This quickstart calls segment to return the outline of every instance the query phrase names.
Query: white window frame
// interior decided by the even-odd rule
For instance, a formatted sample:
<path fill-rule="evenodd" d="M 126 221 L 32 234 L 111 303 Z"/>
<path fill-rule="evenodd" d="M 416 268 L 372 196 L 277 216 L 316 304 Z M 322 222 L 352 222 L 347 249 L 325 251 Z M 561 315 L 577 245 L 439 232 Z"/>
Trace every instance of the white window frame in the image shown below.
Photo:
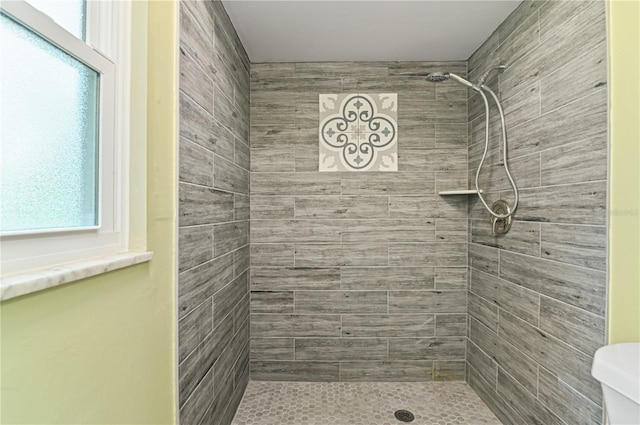
<path fill-rule="evenodd" d="M 22 0 L 8 0 L 0 3 L 3 12 L 99 73 L 99 185 L 99 216 L 98 225 L 85 228 L 67 229 L 56 229 L 5 234 L 0 236 L 1 259 L 1 273 L 3 278 L 8 275 L 23 274 L 35 270 L 127 252 L 129 243 L 129 197 L 129 150 L 131 8 L 130 1 L 106 0 L 88 0 L 86 12 L 86 42 L 78 38 L 56 23 L 47 15 Z"/>

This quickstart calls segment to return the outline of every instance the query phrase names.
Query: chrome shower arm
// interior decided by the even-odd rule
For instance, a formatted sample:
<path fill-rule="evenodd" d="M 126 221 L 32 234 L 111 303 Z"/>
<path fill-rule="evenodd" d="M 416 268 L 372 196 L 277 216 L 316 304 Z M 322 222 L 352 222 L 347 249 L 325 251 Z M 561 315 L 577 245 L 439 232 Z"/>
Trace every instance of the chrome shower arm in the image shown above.
<path fill-rule="evenodd" d="M 476 83 L 477 86 L 481 87 L 487 82 L 490 75 L 495 71 L 503 72 L 506 68 L 506 65 L 503 63 L 499 64 L 499 65 L 489 69 L 480 77 Z"/>

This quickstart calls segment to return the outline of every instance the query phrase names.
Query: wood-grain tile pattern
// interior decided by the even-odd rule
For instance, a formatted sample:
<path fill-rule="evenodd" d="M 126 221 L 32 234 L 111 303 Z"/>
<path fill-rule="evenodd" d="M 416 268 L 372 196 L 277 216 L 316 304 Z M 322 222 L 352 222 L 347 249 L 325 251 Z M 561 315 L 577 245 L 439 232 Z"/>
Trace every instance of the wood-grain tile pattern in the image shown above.
<path fill-rule="evenodd" d="M 602 423 L 602 398 L 599 385 L 589 373 L 595 349 L 605 344 L 606 283 L 607 157 L 607 54 L 604 1 L 539 1 L 525 0 L 468 61 L 470 76 L 475 78 L 504 59 L 507 69 L 489 84 L 500 93 L 505 111 L 509 141 L 509 165 L 521 191 L 520 204 L 511 230 L 507 235 L 491 236 L 488 215 L 477 199 L 469 201 L 470 238 L 469 249 L 470 282 L 467 308 L 469 319 L 469 342 L 467 348 L 467 380 L 504 424 L 534 423 L 598 425 Z M 491 201 L 501 198 L 513 199 L 501 162 L 502 145 L 497 116 L 490 121 L 491 139 L 487 166 L 483 168 L 480 181 Z M 481 97 L 469 93 L 469 184 L 472 185 L 484 143 L 484 117 Z"/>
<path fill-rule="evenodd" d="M 324 63 L 252 64 L 251 95 L 251 241 L 252 339 L 256 344 L 251 358 L 253 379 L 320 380 L 406 380 L 464 379 L 464 340 L 466 333 L 467 245 L 469 231 L 466 199 L 448 200 L 438 197 L 435 189 L 467 185 L 467 93 L 449 82 L 437 87 L 423 80 L 427 72 L 442 68 L 466 75 L 466 62 L 376 62 L 372 63 Z M 395 173 L 318 173 L 318 94 L 337 92 L 398 92 L 399 171 Z"/>
<path fill-rule="evenodd" d="M 184 0 L 179 3 L 180 20 L 179 39 L 180 54 L 179 163 L 179 209 L 178 344 L 179 348 L 178 387 L 180 423 L 191 424 L 229 425 L 249 379 L 249 223 L 250 213 L 249 186 L 250 182 L 249 115 L 249 60 L 220 1 Z M 285 309 L 286 299 L 262 298 L 262 309 Z"/>

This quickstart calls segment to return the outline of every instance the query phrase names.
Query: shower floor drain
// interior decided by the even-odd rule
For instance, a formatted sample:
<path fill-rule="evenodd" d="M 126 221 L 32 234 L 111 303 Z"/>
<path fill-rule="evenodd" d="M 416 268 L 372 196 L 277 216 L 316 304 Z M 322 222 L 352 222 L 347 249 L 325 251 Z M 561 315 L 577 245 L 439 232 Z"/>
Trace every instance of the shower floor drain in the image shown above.
<path fill-rule="evenodd" d="M 395 418 L 400 421 L 403 422 L 412 422 L 415 418 L 415 417 L 410 411 L 404 410 L 397 410 L 394 414 Z"/>

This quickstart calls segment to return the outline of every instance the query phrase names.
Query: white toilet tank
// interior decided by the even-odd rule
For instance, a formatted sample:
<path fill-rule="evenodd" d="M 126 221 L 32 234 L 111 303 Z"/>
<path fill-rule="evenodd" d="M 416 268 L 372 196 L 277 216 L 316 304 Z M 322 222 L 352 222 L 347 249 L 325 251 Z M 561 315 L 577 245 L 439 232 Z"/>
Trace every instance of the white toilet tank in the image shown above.
<path fill-rule="evenodd" d="M 592 369 L 592 374 L 602 385 L 605 407 L 610 425 L 617 425 L 628 424 L 636 425 L 640 424 L 640 343 L 623 343 L 604 346 L 597 350 L 595 354 Z"/>

